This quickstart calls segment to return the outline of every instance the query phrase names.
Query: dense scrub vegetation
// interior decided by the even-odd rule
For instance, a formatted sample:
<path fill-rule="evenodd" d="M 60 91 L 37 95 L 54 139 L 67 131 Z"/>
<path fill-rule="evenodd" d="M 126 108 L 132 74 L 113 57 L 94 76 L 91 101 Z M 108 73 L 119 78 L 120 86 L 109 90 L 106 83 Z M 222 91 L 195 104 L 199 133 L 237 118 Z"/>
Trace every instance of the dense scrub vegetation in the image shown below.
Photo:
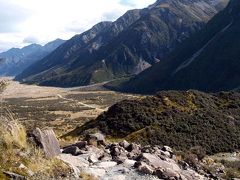
<path fill-rule="evenodd" d="M 202 93 L 197 91 L 178 92 L 174 91 L 167 92 L 161 92 L 154 96 L 138 100 L 126 100 L 116 104 L 113 106 L 106 112 L 101 115 L 94 121 L 88 123 L 73 132 L 79 134 L 86 130 L 96 128 L 96 127 L 108 135 L 112 136 L 115 138 L 124 138 L 144 144 L 151 144 L 168 145 L 175 148 L 177 150 L 187 150 L 196 146 L 201 146 L 210 154 L 221 152 L 233 151 L 240 148 L 240 116 L 239 112 L 240 108 L 240 94 L 234 92 L 211 94 Z"/>

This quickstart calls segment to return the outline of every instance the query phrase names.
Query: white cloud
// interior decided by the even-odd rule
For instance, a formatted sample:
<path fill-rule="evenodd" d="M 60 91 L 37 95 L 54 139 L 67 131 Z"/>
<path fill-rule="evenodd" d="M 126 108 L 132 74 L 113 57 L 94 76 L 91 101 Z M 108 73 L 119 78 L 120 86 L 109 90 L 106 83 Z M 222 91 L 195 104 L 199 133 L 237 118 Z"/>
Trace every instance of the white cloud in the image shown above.
<path fill-rule="evenodd" d="M 27 20 L 31 13 L 28 9 L 22 8 L 22 7 L 15 4 L 10 3 L 12 2 L 0 0 L 0 33 L 7 33 L 19 31 L 19 25 Z"/>
<path fill-rule="evenodd" d="M 0 45 L 0 50 L 10 48 L 10 45 L 15 45 L 16 47 L 26 45 L 27 41 L 26 41 L 29 37 L 33 37 L 43 43 L 45 43 L 56 38 L 69 39 L 74 35 L 82 32 L 90 28 L 95 24 L 101 21 L 112 21 L 130 9 L 135 8 L 142 8 L 154 2 L 156 0 L 8 0 L 6 4 L 4 0 L 0 0 L 0 8 L 4 8 L 4 12 L 9 12 L 9 14 L 15 14 L 15 16 L 6 16 L 6 22 L 12 18 L 12 24 L 5 23 L 4 30 L 0 31 L 0 42 L 4 43 Z M 0 22 L 0 27 L 4 24 Z M 2 14 L 0 10 L 0 17 Z M 3 46 L 5 41 L 5 47 Z M 16 29 L 11 29 L 13 27 Z"/>
<path fill-rule="evenodd" d="M 29 44 L 28 43 L 32 44 L 35 43 L 39 43 L 39 39 L 37 37 L 31 36 L 26 37 L 23 41 L 23 43 Z"/>

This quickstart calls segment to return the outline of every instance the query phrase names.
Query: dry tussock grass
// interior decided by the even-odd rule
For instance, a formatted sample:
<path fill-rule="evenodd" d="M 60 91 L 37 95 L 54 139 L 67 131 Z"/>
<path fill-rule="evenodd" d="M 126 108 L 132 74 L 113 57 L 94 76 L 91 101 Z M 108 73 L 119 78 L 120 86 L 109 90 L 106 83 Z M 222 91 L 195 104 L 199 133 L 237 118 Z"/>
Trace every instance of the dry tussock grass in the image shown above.
<path fill-rule="evenodd" d="M 70 168 L 60 160 L 55 158 L 53 159 L 47 159 L 44 154 L 44 152 L 29 141 L 28 142 L 26 130 L 23 125 L 22 125 L 10 114 L 0 117 L 0 132 L 1 130 L 0 139 L 0 179 L 4 177 L 2 171 L 9 171 L 17 173 L 35 179 L 41 177 L 56 178 L 60 179 L 60 177 L 69 175 L 70 171 Z"/>
<path fill-rule="evenodd" d="M 27 147 L 27 134 L 25 128 L 16 120 L 14 118 L 10 113 L 7 113 L 7 116 L 2 116 L 0 120 L 1 125 L 0 126 L 0 131 L 2 132 L 0 136 L 1 136 L 1 140 L 4 145 L 8 149 L 18 148 L 21 149 L 26 149 Z"/>
<path fill-rule="evenodd" d="M 68 176 L 70 172 L 70 168 L 60 160 L 55 158 L 53 159 L 47 159 L 44 154 L 42 150 L 34 145 L 27 137 L 27 133 L 25 128 L 17 119 L 10 110 L 4 108 L 1 102 L 0 111 L 1 109 L 0 120 L 0 179 L 7 179 L 3 172 L 8 171 L 16 173 L 24 176 L 30 179 L 62 179 L 63 176 Z M 8 84 L 6 81 L 0 81 L 0 96 L 6 88 Z"/>

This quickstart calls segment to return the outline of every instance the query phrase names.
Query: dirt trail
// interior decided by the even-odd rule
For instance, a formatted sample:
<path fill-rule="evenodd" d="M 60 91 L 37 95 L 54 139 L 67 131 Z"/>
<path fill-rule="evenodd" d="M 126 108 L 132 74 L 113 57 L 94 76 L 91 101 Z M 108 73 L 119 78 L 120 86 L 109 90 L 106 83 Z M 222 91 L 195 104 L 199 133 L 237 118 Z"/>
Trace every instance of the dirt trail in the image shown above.
<path fill-rule="evenodd" d="M 89 105 L 73 99 L 70 99 L 66 98 L 59 94 L 56 95 L 61 99 L 68 101 L 75 102 L 77 104 L 81 105 L 85 107 L 91 108 L 96 110 L 104 112 L 102 111 L 106 111 L 106 109 L 101 109 L 92 105 Z"/>

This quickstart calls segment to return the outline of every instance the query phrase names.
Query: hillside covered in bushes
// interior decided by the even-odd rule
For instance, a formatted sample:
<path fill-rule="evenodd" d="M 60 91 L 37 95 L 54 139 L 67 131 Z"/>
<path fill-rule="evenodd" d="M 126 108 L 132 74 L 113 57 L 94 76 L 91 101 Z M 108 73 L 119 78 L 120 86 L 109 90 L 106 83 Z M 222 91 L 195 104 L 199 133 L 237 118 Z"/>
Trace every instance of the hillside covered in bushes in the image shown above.
<path fill-rule="evenodd" d="M 87 130 L 97 128 L 107 135 L 108 135 L 114 138 L 123 138 L 143 144 L 149 144 L 153 145 L 157 144 L 162 145 L 168 145 L 175 148 L 177 150 L 187 150 L 196 146 L 201 146 L 206 149 L 208 154 L 212 154 L 220 152 L 225 152 L 234 151 L 240 148 L 240 93 L 232 92 L 224 92 L 213 94 L 208 94 L 196 91 L 179 92 L 175 91 L 170 91 L 166 92 L 161 92 L 154 96 L 136 100 L 125 100 L 110 107 L 108 111 L 100 115 L 97 119 L 86 124 L 85 125 L 74 130 L 72 134 L 79 135 Z"/>

